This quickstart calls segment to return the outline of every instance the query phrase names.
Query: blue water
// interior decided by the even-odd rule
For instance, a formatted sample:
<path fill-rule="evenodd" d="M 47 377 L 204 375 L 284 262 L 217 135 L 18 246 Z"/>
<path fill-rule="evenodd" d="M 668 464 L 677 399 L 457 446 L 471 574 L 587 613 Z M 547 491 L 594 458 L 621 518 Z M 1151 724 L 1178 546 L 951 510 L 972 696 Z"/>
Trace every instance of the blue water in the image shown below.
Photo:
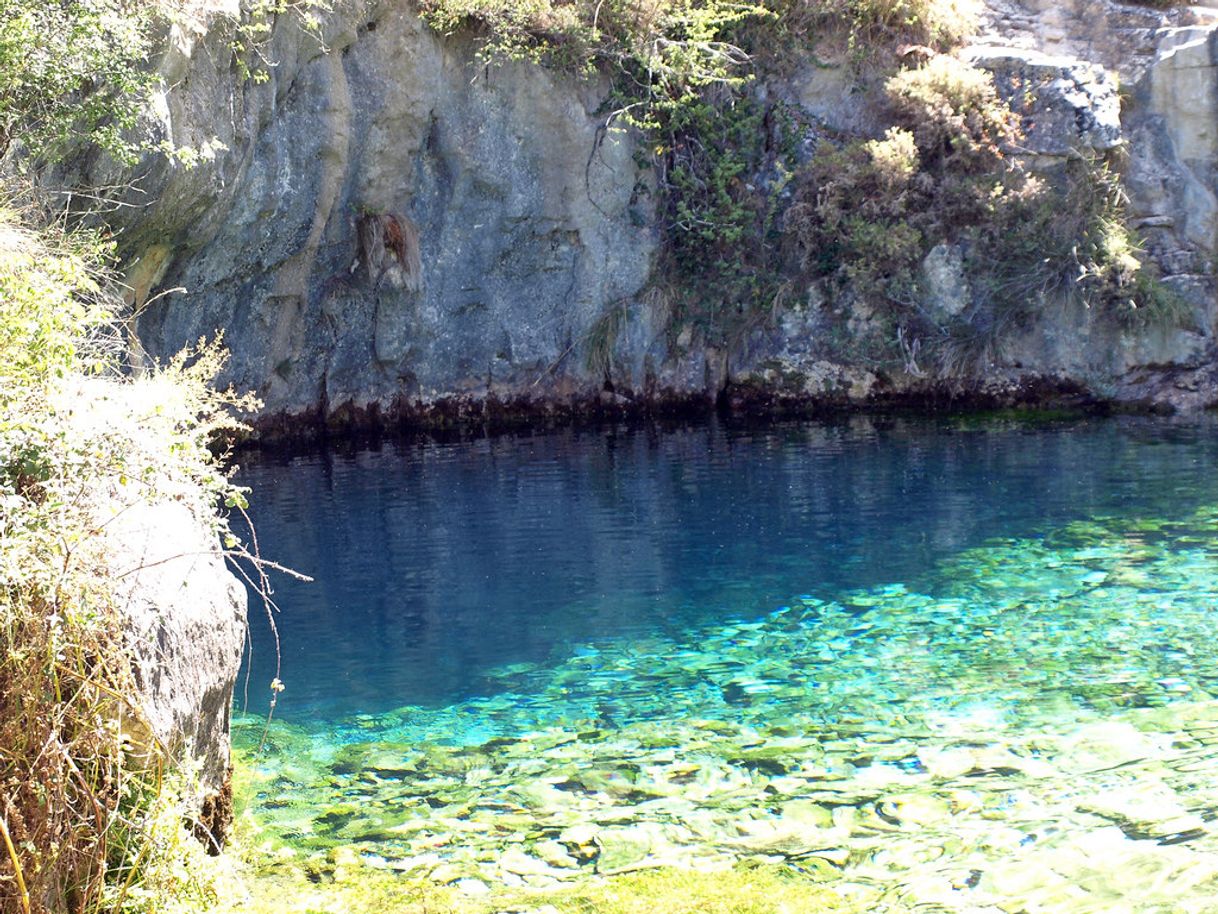
<path fill-rule="evenodd" d="M 1218 425 L 1129 418 L 1029 422 L 977 419 L 933 421 L 864 418 L 844 422 L 737 429 L 714 424 L 664 430 L 629 428 L 559 432 L 448 443 L 418 440 L 291 455 L 247 454 L 238 480 L 252 489 L 252 515 L 268 557 L 316 578 L 311 585 L 276 577 L 281 677 L 287 687 L 276 708 L 277 719 L 311 725 L 406 707 L 437 710 L 507 694 L 519 705 L 532 677 L 543 677 L 547 697 L 579 693 L 578 682 L 559 689 L 544 671 L 577 669 L 606 645 L 673 645 L 691 634 L 755 620 L 791 627 L 781 608 L 843 599 L 859 613 L 883 611 L 857 593 L 950 592 L 952 564 L 990 541 L 1049 543 L 1074 521 L 1181 518 L 1218 500 Z M 262 712 L 277 660 L 270 629 L 253 603 L 249 710 Z M 726 697 L 747 700 L 750 686 L 728 684 Z M 966 642 L 984 637 L 967 631 L 967 605 L 959 637 Z M 645 672 L 631 671 L 625 677 L 646 689 Z M 1052 600 L 1052 573 L 1046 572 L 1043 597 Z"/>

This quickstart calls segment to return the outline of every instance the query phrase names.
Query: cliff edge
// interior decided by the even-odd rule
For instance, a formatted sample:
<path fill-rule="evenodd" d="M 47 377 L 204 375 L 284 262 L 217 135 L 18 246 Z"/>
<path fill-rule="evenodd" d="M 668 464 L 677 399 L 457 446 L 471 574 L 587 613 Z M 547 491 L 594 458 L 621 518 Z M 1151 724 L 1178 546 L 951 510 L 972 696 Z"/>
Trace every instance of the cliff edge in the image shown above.
<path fill-rule="evenodd" d="M 261 425 L 435 420 L 503 411 L 627 410 L 719 402 L 766 409 L 883 403 L 1015 402 L 1062 398 L 1191 411 L 1218 401 L 1214 339 L 1218 192 L 1218 8 L 1153 9 L 1101 0 L 991 0 L 955 57 L 987 72 L 1022 125 L 1008 156 L 1033 175 L 1060 176 L 1073 162 L 1102 160 L 1120 173 L 1119 204 L 1135 261 L 1147 264 L 1176 304 L 1168 320 L 1116 320 L 1072 294 L 1041 294 L 1033 310 L 964 356 L 928 354 L 936 332 L 955 341 L 960 294 L 986 298 L 969 272 L 980 242 L 926 243 L 909 313 L 933 329 L 911 346 L 908 315 L 879 329 L 874 305 L 795 269 L 712 307 L 710 319 L 688 319 L 682 296 L 697 263 L 675 278 L 665 239 L 674 229 L 662 186 L 672 178 L 638 129 L 620 129 L 612 80 L 603 73 L 581 76 L 526 61 L 487 63 L 475 29 L 442 36 L 424 23 L 412 3 L 340 3 L 313 34 L 286 16 L 276 22 L 265 50 L 267 81 L 246 80 L 233 68 L 229 20 L 172 29 L 157 128 L 177 145 L 205 151 L 193 169 L 165 161 L 148 166 L 140 182 L 145 204 L 120 216 L 132 309 L 145 352 L 160 358 L 222 327 L 234 352 L 228 378 L 265 399 Z M 848 55 L 817 46 L 795 51 L 735 93 L 763 113 L 752 134 L 784 148 L 726 189 L 738 203 L 755 197 L 782 217 L 794 195 L 774 164 L 800 172 L 822 147 L 885 135 L 885 102 Z M 757 245 L 780 253 L 786 241 L 760 238 Z M 884 335 L 880 350 L 861 341 Z"/>

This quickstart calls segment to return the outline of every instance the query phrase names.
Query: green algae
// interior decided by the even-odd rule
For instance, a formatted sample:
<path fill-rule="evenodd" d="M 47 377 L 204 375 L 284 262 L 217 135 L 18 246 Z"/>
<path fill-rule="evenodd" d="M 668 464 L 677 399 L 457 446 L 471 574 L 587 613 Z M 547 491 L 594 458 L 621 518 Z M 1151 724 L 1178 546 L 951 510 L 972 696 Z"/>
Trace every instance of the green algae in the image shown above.
<path fill-rule="evenodd" d="M 1031 538 L 995 540 L 927 570 L 924 578 L 835 596 L 801 595 L 762 620 L 711 625 L 679 639 L 583 644 L 552 667 L 503 670 L 504 691 L 440 708 L 417 707 L 307 728 L 275 723 L 266 753 L 241 755 L 239 793 L 264 873 L 339 882 L 346 870 L 455 888 L 461 905 L 469 892 L 561 891 L 639 867 L 719 869 L 755 864 L 825 882 L 839 900 L 881 912 L 917 903 L 968 911 L 987 904 L 1069 911 L 1163 908 L 1218 894 L 1218 836 L 1211 827 L 1218 804 L 1218 651 L 1212 618 L 1218 598 L 1218 510 L 1207 508 L 1180 519 L 1091 518 Z M 237 721 L 237 744 L 253 746 L 261 724 Z"/>
<path fill-rule="evenodd" d="M 783 868 L 761 865 L 706 872 L 660 869 L 624 874 L 609 881 L 584 881 L 577 886 L 551 891 L 515 890 L 490 898 L 437 886 L 429 880 L 403 878 L 358 867 L 333 879 L 314 882 L 267 876 L 250 896 L 232 900 L 224 910 L 257 914 L 347 914 L 354 911 L 391 912 L 398 914 L 491 914 L 495 912 L 550 914 L 721 914 L 845 914 L 864 910 L 799 874 Z"/>

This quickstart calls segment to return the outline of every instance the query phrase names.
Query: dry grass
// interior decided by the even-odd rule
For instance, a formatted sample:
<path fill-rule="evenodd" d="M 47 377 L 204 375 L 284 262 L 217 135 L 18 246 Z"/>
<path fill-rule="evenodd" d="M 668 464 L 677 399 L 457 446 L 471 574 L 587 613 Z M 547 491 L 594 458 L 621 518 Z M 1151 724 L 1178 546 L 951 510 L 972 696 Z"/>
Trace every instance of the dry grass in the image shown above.
<path fill-rule="evenodd" d="M 817 46 L 821 53 L 846 56 L 860 72 L 883 71 L 900 59 L 921 53 L 946 51 L 965 42 L 977 29 L 980 4 L 977 0 L 771 0 L 787 32 L 801 36 L 806 43 Z"/>

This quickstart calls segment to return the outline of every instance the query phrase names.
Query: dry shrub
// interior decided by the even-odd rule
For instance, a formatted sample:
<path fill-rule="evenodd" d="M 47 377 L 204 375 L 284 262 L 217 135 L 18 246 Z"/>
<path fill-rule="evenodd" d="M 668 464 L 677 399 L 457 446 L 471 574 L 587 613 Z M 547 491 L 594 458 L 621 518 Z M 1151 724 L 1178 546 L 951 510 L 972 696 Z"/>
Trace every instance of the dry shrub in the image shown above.
<path fill-rule="evenodd" d="M 396 270 L 406 291 L 417 293 L 422 290 L 422 265 L 420 233 L 415 223 L 408 217 L 391 213 L 364 212 L 356 220 L 357 248 L 357 266 L 361 266 L 367 279 L 374 289 L 378 288 L 389 271 Z"/>
<path fill-rule="evenodd" d="M 1076 300 L 1127 327 L 1177 325 L 1187 317 L 1182 300 L 1159 281 L 1154 266 L 1143 261 L 1141 247 L 1127 225 L 1125 193 L 1118 173 L 1103 159 L 1081 157 L 1066 163 L 1052 181 L 1020 174 L 995 199 L 991 218 L 971 230 L 972 268 L 996 318 L 1023 318 L 1048 301 Z"/>
<path fill-rule="evenodd" d="M 1006 149 L 1016 134 L 1017 120 L 1005 101 L 999 96 L 990 73 L 949 55 L 938 55 L 929 59 L 921 68 L 903 70 L 886 81 L 885 92 L 897 124 L 911 131 L 927 168 L 970 174 L 993 172 L 1001 166 Z"/>
<path fill-rule="evenodd" d="M 856 294 L 902 304 L 913 302 L 918 264 L 932 245 L 987 217 L 995 191 L 1007 167 L 1002 148 L 1014 137 L 1015 120 L 1007 105 L 998 97 L 989 74 L 947 56 L 933 57 L 924 67 L 902 71 L 887 82 L 886 89 L 896 124 L 881 139 L 853 142 L 840 149 L 827 146 L 819 151 L 799 182 L 794 203 L 785 222 L 801 251 L 805 270 L 848 280 Z"/>
<path fill-rule="evenodd" d="M 833 275 L 850 285 L 855 294 L 904 299 L 909 293 L 923 245 L 922 235 L 911 216 L 924 195 L 919 186 L 919 156 L 911 132 L 892 127 L 883 139 L 853 143 L 843 148 L 819 152 L 796 192 L 796 198 L 785 219 L 786 230 L 795 237 L 804 269 L 818 275 Z"/>
<path fill-rule="evenodd" d="M 0 581 L 0 838 L 0 909 L 17 912 L 171 911 L 182 897 L 197 900 L 184 863 L 194 851 L 183 838 L 182 808 L 162 780 L 163 753 L 142 719 L 116 601 L 116 585 L 105 552 L 104 523 L 118 501 L 192 498 L 205 515 L 230 488 L 207 448 L 210 432 L 231 423 L 222 410 L 230 398 L 207 387 L 222 355 L 211 347 L 137 382 L 122 381 L 112 369 L 117 352 L 95 342 L 107 321 L 107 296 L 78 239 L 22 229 L 13 213 L 0 214 Z M 102 391 L 111 411 L 98 410 Z"/>
<path fill-rule="evenodd" d="M 959 45 L 977 29 L 980 4 L 975 0 L 771 0 L 771 7 L 775 9 L 787 33 L 801 37 L 804 42 L 844 53 L 857 70 L 864 73 L 887 68 L 902 58 L 912 54 L 943 52 Z"/>

